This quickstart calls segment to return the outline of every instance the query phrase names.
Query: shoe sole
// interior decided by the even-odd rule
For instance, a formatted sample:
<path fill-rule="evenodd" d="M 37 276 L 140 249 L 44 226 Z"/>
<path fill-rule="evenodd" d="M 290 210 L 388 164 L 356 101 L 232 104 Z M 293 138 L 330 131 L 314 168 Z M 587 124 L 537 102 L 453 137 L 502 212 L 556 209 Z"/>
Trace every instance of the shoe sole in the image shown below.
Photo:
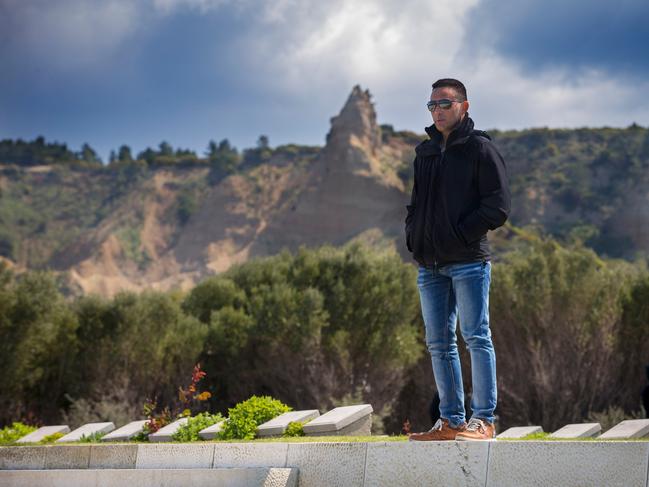
<path fill-rule="evenodd" d="M 456 437 L 456 441 L 476 441 L 491 442 L 496 441 L 496 438 L 486 438 L 484 439 L 472 438 Z"/>

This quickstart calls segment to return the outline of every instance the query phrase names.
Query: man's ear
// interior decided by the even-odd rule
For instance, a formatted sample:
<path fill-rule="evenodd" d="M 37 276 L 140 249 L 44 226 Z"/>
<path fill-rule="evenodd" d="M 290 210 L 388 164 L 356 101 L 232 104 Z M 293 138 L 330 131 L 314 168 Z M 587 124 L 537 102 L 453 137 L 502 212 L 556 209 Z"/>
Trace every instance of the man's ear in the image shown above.
<path fill-rule="evenodd" d="M 462 102 L 462 109 L 464 113 L 468 112 L 469 106 L 469 101 L 467 100 Z"/>

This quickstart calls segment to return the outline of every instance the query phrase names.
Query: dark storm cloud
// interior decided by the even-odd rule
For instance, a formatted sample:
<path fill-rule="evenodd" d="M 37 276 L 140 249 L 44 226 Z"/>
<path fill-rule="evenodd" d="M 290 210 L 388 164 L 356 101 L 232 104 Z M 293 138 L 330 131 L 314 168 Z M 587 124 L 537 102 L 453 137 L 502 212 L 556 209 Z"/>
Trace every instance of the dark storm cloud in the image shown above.
<path fill-rule="evenodd" d="M 649 0 L 623 0 L 613 1 L 589 0 L 483 0 L 470 12 L 466 34 L 467 49 L 479 53 L 484 46 L 495 49 L 499 54 L 515 61 L 527 71 L 552 68 L 575 70 L 594 69 L 621 75 L 643 76 L 649 73 Z"/>

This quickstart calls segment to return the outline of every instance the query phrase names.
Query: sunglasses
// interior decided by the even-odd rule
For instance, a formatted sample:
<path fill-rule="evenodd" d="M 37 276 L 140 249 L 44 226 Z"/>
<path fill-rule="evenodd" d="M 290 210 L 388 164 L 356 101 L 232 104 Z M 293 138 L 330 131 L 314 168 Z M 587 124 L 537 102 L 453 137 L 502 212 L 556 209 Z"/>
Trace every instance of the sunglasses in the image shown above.
<path fill-rule="evenodd" d="M 442 99 L 438 100 L 432 100 L 427 102 L 427 107 L 430 112 L 434 111 L 436 107 L 446 110 L 450 109 L 453 103 L 463 103 L 459 101 L 447 99 Z"/>

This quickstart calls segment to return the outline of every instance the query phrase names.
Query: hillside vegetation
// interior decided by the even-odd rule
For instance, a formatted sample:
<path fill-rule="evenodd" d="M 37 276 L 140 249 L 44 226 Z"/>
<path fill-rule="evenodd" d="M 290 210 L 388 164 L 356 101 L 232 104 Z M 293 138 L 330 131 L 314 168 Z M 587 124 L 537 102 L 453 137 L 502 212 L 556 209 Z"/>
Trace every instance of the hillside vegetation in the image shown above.
<path fill-rule="evenodd" d="M 413 148 L 424 136 L 410 132 L 396 131 L 389 125 L 378 125 L 370 94 L 356 86 L 338 116 L 334 117 L 324 147 L 289 145 L 271 148 L 268 138 L 260 135 L 257 147 L 239 151 L 226 140 L 209 142 L 203 155 L 162 142 L 157 149 L 148 148 L 134 156 L 126 145 L 113 152 L 108 164 L 103 166 L 87 143 L 76 153 L 63 144 L 47 142 L 41 137 L 31 142 L 5 140 L 0 142 L 0 256 L 19 273 L 31 269 L 51 269 L 60 272 L 70 294 L 95 293 L 111 296 L 122 290 L 190 288 L 205 277 L 257 256 L 273 255 L 285 248 L 294 251 L 301 245 L 342 244 L 356 240 L 394 248 L 409 261 L 403 238 L 403 221 L 412 181 Z M 582 242 L 603 256 L 632 260 L 647 257 L 649 250 L 649 129 L 633 125 L 624 129 L 537 129 L 490 132 L 508 164 L 513 198 L 510 224 L 553 237 L 563 243 Z M 507 249 L 508 232 L 494 233 L 496 249 Z"/>
<path fill-rule="evenodd" d="M 207 375 L 201 385 L 210 392 L 209 410 L 221 412 L 254 394 L 271 395 L 297 409 L 325 408 L 368 401 L 374 406 L 376 431 L 398 433 L 407 418 L 416 429 L 430 427 L 427 411 L 433 393 L 430 359 L 424 347 L 423 329 L 416 287 L 416 270 L 393 252 L 354 244 L 341 248 L 323 247 L 251 260 L 205 280 L 187 292 L 121 293 L 110 299 L 89 295 L 66 301 L 51 274 L 33 270 L 18 276 L 0 265 L 0 369 L 13 372 L 0 375 L 0 426 L 18 420 L 78 423 L 111 420 L 121 424 L 139 417 L 144 400 L 156 398 L 159 405 L 173 405 L 195 362 L 200 362 Z M 649 271 L 623 262 L 604 262 L 584 246 L 565 247 L 526 233 L 514 239 L 519 249 L 505 253 L 493 272 L 491 313 L 494 344 L 498 353 L 499 429 L 521 424 L 540 424 L 548 431 L 607 411 L 614 406 L 631 415 L 639 414 L 644 362 L 649 344 Z M 460 345 L 465 377 L 469 377 L 467 349 Z"/>

